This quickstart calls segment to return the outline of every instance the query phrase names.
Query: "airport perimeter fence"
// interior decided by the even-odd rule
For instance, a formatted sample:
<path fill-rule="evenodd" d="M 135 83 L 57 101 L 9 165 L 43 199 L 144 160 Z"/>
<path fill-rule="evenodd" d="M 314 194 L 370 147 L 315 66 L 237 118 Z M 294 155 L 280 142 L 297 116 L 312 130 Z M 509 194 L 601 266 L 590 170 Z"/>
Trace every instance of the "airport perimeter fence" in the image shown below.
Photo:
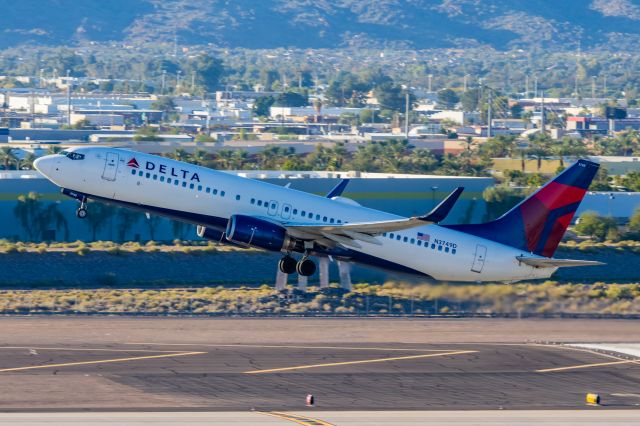
<path fill-rule="evenodd" d="M 306 318 L 310 317 L 327 318 L 494 318 L 511 318 L 515 319 L 530 318 L 616 319 L 640 319 L 640 313 L 568 312 L 563 310 L 540 312 L 525 310 L 481 311 L 467 309 L 465 303 L 438 299 L 417 302 L 412 299 L 402 299 L 384 296 L 386 308 L 380 310 L 380 303 L 371 302 L 381 297 L 363 296 L 365 303 L 361 307 L 346 306 L 344 300 L 330 309 L 297 311 L 294 305 L 296 301 L 295 297 L 279 297 L 276 305 L 272 300 L 268 308 L 256 309 L 252 302 L 238 298 L 223 309 L 210 310 L 202 309 L 202 299 L 184 297 L 168 302 L 147 301 L 134 304 L 131 296 L 123 292 L 121 299 L 115 303 L 112 297 L 96 297 L 96 293 L 87 292 L 85 296 L 69 296 L 68 291 L 47 291 L 52 296 L 43 300 L 42 293 L 26 290 L 10 292 L 18 297 L 12 303 L 8 303 L 7 292 L 0 292 L 0 316 L 118 316 L 151 317 L 194 317 L 222 318 L 226 317 L 239 318 L 243 317 L 252 318 Z M 122 305 L 128 303 L 127 309 L 122 309 Z M 431 308 L 425 309 L 425 301 Z"/>

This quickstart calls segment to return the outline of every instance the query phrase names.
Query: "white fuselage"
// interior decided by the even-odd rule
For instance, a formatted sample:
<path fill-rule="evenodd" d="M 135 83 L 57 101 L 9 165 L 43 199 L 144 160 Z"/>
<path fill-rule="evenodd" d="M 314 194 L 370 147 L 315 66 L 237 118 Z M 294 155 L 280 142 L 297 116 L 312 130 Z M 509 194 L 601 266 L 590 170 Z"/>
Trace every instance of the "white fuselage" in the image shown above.
<path fill-rule="evenodd" d="M 206 216 L 226 221 L 233 215 L 246 215 L 281 223 L 302 223 L 315 224 L 371 222 L 398 219 L 399 216 L 334 199 L 323 197 L 157 156 L 126 150 L 102 147 L 72 149 L 72 151 L 84 155 L 82 159 L 74 160 L 62 155 L 47 156 L 39 161 L 37 168 L 58 186 L 92 196 L 147 207 L 185 213 L 185 221 L 195 223 L 190 217 Z M 359 241 L 360 248 L 348 248 L 364 256 L 367 263 L 375 264 L 378 258 L 383 266 L 388 266 L 384 261 L 440 280 L 453 281 L 514 281 L 549 277 L 557 268 L 534 268 L 517 262 L 516 256 L 527 254 L 515 248 L 434 224 L 376 236 L 379 244 Z"/>

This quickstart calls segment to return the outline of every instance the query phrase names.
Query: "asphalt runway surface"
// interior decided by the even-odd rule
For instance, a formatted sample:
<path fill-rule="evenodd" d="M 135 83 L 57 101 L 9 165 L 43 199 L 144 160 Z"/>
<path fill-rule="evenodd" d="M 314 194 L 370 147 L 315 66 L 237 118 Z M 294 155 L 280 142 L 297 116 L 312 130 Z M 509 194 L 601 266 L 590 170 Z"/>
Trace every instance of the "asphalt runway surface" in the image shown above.
<path fill-rule="evenodd" d="M 638 322 L 624 321 L 410 320 L 320 320 L 300 318 L 279 320 L 91 318 L 4 318 L 0 348 L 0 412 L 99 411 L 304 411 L 439 410 L 585 409 L 585 393 L 596 392 L 602 396 L 603 409 L 640 409 L 640 361 L 613 353 L 603 353 L 558 344 L 564 334 L 569 341 L 590 342 L 589 335 L 609 334 L 609 341 L 638 342 Z M 527 341 L 527 330 L 553 338 L 555 343 Z M 305 407 L 307 393 L 315 395 L 316 407 Z M 474 341 L 463 337 L 482 336 Z"/>

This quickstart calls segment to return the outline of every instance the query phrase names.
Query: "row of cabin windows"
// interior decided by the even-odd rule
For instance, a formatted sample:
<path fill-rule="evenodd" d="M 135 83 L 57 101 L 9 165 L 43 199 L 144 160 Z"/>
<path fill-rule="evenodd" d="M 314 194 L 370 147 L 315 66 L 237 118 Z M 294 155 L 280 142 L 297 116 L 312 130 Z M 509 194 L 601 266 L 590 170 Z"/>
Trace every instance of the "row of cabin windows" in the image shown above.
<path fill-rule="evenodd" d="M 282 208 L 284 213 L 290 213 L 295 216 L 300 216 L 301 218 L 305 218 L 314 219 L 314 212 L 308 212 L 305 210 L 299 210 L 286 205 Z M 262 207 L 262 206 L 273 209 L 277 209 L 277 203 L 268 201 L 258 200 L 254 198 L 250 199 L 250 204 L 255 205 Z M 324 222 L 332 224 L 343 224 L 342 220 L 320 215 L 321 214 L 315 214 L 315 220 Z"/>
<path fill-rule="evenodd" d="M 188 188 L 192 190 L 203 191 L 208 194 L 218 195 L 219 194 L 222 198 L 226 195 L 225 191 L 218 191 L 218 189 L 208 187 L 204 187 L 200 184 L 196 185 L 195 183 L 187 183 L 186 181 L 182 181 L 182 182 L 178 179 L 173 179 L 170 177 L 166 177 L 162 175 L 152 174 L 148 172 L 140 171 L 135 170 L 137 169 L 132 169 L 132 175 L 136 175 L 157 181 L 164 182 L 168 184 L 172 184 L 175 186 L 181 186 L 184 188 Z M 240 195 L 236 195 L 236 200 L 240 199 Z"/>
<path fill-rule="evenodd" d="M 419 246 L 423 246 L 423 243 L 425 248 L 429 248 L 433 250 L 443 251 L 446 253 L 450 253 L 454 255 L 458 252 L 456 249 L 445 246 L 439 245 L 432 243 L 431 244 L 427 241 L 417 240 L 414 238 L 410 238 L 406 236 L 402 236 L 398 234 L 390 233 L 384 233 L 383 236 L 392 239 Z"/>

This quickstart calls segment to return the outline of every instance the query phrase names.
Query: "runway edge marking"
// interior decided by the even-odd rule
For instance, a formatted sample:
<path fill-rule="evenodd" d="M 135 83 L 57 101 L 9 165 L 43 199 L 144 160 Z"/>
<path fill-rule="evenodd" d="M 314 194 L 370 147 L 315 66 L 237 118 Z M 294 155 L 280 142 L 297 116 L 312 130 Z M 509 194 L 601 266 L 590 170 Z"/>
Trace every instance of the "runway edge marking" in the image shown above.
<path fill-rule="evenodd" d="M 286 420 L 306 426 L 334 426 L 333 424 L 317 419 L 312 418 L 307 416 L 297 415 L 281 412 L 263 412 L 261 411 L 258 413 Z"/>
<path fill-rule="evenodd" d="M 5 372 L 10 372 L 40 369 L 86 365 L 112 363 L 134 361 L 163 358 L 198 355 L 207 354 L 207 352 L 184 352 L 182 353 L 178 353 L 157 355 L 136 357 L 120 358 L 104 360 L 85 361 L 65 363 L 40 365 L 32 366 L 10 368 L 0 369 L 0 373 Z"/>
<path fill-rule="evenodd" d="M 640 362 L 636 360 L 622 360 L 620 361 L 616 361 L 599 363 L 585 364 L 569 366 L 535 370 L 535 372 L 540 373 L 544 373 L 565 371 L 572 370 L 590 368 L 605 366 L 625 364 L 639 364 Z"/>
<path fill-rule="evenodd" d="M 327 367 L 373 363 L 405 360 L 426 358 L 442 356 L 456 355 L 476 353 L 479 351 L 471 350 L 466 350 L 464 351 L 460 351 L 431 354 L 416 355 L 400 357 L 383 358 L 375 359 L 351 361 L 306 365 L 287 367 L 259 370 L 244 371 L 244 374 L 261 374 L 296 370 Z"/>

